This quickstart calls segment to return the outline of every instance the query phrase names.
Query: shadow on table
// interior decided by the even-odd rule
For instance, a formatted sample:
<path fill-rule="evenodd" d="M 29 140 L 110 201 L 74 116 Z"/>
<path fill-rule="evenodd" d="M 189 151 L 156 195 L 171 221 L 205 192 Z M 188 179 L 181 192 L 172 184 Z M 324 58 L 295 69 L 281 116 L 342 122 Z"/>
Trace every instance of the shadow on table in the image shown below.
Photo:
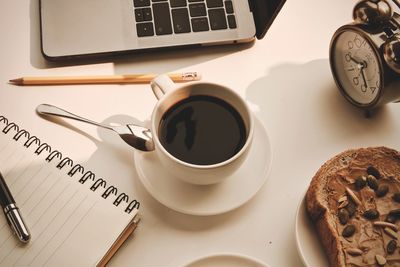
<path fill-rule="evenodd" d="M 330 69 L 328 59 L 320 59 L 303 64 L 293 64 L 289 63 L 272 67 L 267 74 L 251 83 L 246 90 L 246 99 L 258 109 L 258 116 L 266 127 L 269 133 L 273 149 L 273 161 L 271 175 L 265 192 L 266 196 L 274 196 L 264 206 L 274 214 L 279 214 L 281 210 L 289 211 L 285 216 L 285 223 L 279 216 L 269 219 L 271 225 L 285 227 L 290 231 L 285 244 L 291 244 L 283 249 L 290 251 L 296 251 L 294 227 L 296 209 L 314 173 L 325 160 L 342 151 L 350 148 L 385 144 L 385 137 L 393 134 L 395 114 L 386 106 L 376 110 L 370 118 L 364 117 L 364 112 L 352 106 L 339 92 L 334 82 Z M 273 193 L 276 188 L 284 188 L 293 187 L 294 183 L 296 188 L 280 194 Z M 298 266 L 293 257 L 293 266 Z M 273 204 L 282 203 L 278 206 Z"/>
<path fill-rule="evenodd" d="M 388 110 L 387 106 L 375 110 L 370 118 L 366 117 L 364 112 L 348 103 L 341 94 L 334 83 L 330 69 L 328 59 L 321 59 L 312 61 L 302 65 L 286 64 L 273 67 L 267 75 L 251 83 L 246 92 L 246 99 L 257 106 L 259 110 L 259 115 L 275 138 L 287 140 L 294 149 L 300 140 L 291 138 L 294 132 L 298 137 L 307 135 L 307 139 L 312 140 L 314 144 L 332 141 L 359 144 L 375 135 L 383 136 L 391 131 L 391 121 L 394 115 Z M 309 136 L 311 129 L 302 127 L 303 124 L 314 129 L 313 136 Z"/>
<path fill-rule="evenodd" d="M 76 65 L 82 65 L 113 62 L 115 66 L 115 74 L 146 73 L 162 73 L 169 72 L 208 61 L 247 49 L 251 47 L 253 43 L 220 46 L 200 47 L 191 47 L 148 52 L 134 53 L 122 55 L 108 56 L 97 59 L 75 59 L 70 61 L 58 62 L 51 62 L 46 60 L 41 53 L 40 36 L 40 23 L 39 0 L 30 0 L 30 61 L 32 66 L 39 69 L 55 68 Z"/>

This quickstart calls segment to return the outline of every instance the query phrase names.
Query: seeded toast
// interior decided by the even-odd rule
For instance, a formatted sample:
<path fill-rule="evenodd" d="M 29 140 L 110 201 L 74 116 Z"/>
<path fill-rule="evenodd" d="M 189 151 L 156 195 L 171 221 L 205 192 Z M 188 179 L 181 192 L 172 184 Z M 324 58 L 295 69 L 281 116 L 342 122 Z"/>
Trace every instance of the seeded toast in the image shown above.
<path fill-rule="evenodd" d="M 384 147 L 365 148 L 348 150 L 330 159 L 320 168 L 312 179 L 306 195 L 306 205 L 308 214 L 313 223 L 331 266 L 384 266 L 400 266 L 400 253 L 398 247 L 398 233 L 400 222 L 400 152 Z"/>

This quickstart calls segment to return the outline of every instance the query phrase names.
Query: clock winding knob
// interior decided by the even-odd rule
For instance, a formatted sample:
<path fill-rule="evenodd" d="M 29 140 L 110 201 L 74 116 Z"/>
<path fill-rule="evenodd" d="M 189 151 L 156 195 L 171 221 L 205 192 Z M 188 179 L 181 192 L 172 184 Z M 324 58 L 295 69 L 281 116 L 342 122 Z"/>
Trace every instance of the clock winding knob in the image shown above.
<path fill-rule="evenodd" d="M 356 4 L 353 10 L 353 20 L 357 23 L 368 25 L 377 25 L 390 20 L 392 16 L 392 10 L 390 4 L 385 0 L 362 0 Z"/>
<path fill-rule="evenodd" d="M 387 40 L 383 47 L 384 53 L 384 57 L 386 62 L 391 69 L 397 73 L 400 74 L 400 39 L 399 41 L 400 36 L 396 35 L 391 38 Z"/>

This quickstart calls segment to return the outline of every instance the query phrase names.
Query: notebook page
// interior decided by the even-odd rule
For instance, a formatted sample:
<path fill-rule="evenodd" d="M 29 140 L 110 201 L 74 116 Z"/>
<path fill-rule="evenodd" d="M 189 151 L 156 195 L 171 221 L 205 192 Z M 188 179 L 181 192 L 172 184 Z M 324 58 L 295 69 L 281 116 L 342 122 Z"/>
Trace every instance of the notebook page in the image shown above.
<path fill-rule="evenodd" d="M 129 214 L 116 207 L 110 202 L 77 181 L 77 179 L 69 176 L 63 171 L 56 168 L 57 160 L 46 162 L 44 155 L 35 155 L 35 147 L 25 148 L 21 142 L 16 142 L 9 136 L 0 133 L 0 169 L 12 193 L 31 234 L 31 241 L 25 245 L 21 244 L 13 234 L 6 220 L 4 215 L 0 215 L 0 266 L 93 266 L 101 259 L 135 215 L 136 209 Z"/>

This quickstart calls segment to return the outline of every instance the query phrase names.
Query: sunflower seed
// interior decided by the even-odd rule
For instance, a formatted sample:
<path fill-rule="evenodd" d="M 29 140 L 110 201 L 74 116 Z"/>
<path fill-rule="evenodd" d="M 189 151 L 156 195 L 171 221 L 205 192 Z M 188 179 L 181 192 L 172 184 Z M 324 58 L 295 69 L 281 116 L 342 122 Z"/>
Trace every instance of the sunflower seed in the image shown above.
<path fill-rule="evenodd" d="M 367 183 L 370 188 L 374 190 L 377 190 L 378 188 L 378 182 L 376 178 L 372 175 L 368 175 L 367 178 Z"/>
<path fill-rule="evenodd" d="M 397 219 L 400 219 L 400 209 L 394 209 L 396 210 L 391 210 L 388 215 L 393 216 Z"/>
<path fill-rule="evenodd" d="M 387 247 L 387 253 L 389 254 L 393 254 L 395 251 L 397 247 L 397 242 L 396 240 L 392 240 L 388 242 Z"/>
<path fill-rule="evenodd" d="M 355 233 L 356 227 L 354 225 L 350 224 L 348 225 L 343 229 L 342 234 L 343 237 L 350 237 Z"/>
<path fill-rule="evenodd" d="M 363 213 L 363 217 L 370 220 L 377 219 L 379 216 L 379 212 L 377 210 L 373 209 L 368 209 L 370 210 L 367 210 Z"/>
<path fill-rule="evenodd" d="M 388 185 L 385 185 L 381 184 L 381 186 L 380 184 L 375 192 L 376 196 L 378 197 L 382 197 L 386 195 L 388 193 L 389 189 Z"/>
<path fill-rule="evenodd" d="M 393 194 L 392 199 L 396 202 L 400 203 L 400 192 L 397 192 Z"/>
<path fill-rule="evenodd" d="M 351 218 L 356 212 L 357 208 L 355 204 L 353 203 L 355 202 L 349 201 L 349 203 L 346 207 L 346 208 L 348 211 Z"/>
<path fill-rule="evenodd" d="M 367 174 L 372 175 L 377 179 L 380 179 L 381 178 L 381 174 L 380 173 L 375 167 L 371 166 L 370 165 L 367 169 Z"/>
<path fill-rule="evenodd" d="M 356 205 L 360 206 L 362 204 L 361 202 L 351 189 L 350 189 L 346 187 L 346 191 L 351 199 L 354 201 Z"/>
<path fill-rule="evenodd" d="M 355 187 L 357 191 L 358 191 L 365 187 L 367 183 L 366 177 L 364 176 L 360 176 L 356 178 L 355 183 Z"/>
<path fill-rule="evenodd" d="M 393 224 L 396 223 L 396 219 L 397 220 L 395 216 L 388 214 L 386 217 L 385 221 Z"/>
<path fill-rule="evenodd" d="M 341 224 L 344 225 L 349 221 L 350 215 L 349 217 L 349 212 L 345 209 L 340 209 L 338 212 L 338 217 Z"/>

